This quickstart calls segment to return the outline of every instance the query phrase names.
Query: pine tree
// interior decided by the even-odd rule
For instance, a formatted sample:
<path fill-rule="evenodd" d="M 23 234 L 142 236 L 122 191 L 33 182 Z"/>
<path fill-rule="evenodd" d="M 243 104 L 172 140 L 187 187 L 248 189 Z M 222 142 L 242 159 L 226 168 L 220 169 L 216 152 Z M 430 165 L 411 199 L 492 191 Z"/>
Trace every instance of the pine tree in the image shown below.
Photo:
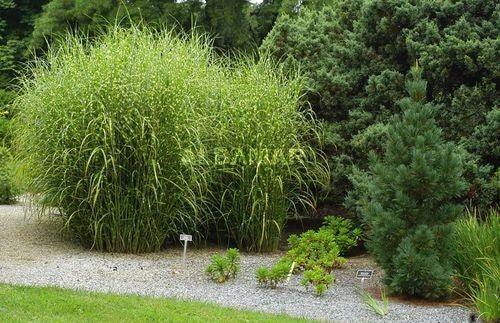
<path fill-rule="evenodd" d="M 364 217 L 371 229 L 369 247 L 376 260 L 384 269 L 386 282 L 392 292 L 433 299 L 445 297 L 450 293 L 452 269 L 449 259 L 449 240 L 452 223 L 461 212 L 461 206 L 454 203 L 454 199 L 462 193 L 465 186 L 462 176 L 462 166 L 459 151 L 451 144 L 443 142 L 441 129 L 437 125 L 434 118 L 436 107 L 424 102 L 427 83 L 421 79 L 421 72 L 417 66 L 411 70 L 410 80 L 405 84 L 409 97 L 399 100 L 398 105 L 402 110 L 402 116 L 393 119 L 388 128 L 388 140 L 385 147 L 385 153 L 381 159 L 372 159 L 364 204 L 362 211 Z"/>

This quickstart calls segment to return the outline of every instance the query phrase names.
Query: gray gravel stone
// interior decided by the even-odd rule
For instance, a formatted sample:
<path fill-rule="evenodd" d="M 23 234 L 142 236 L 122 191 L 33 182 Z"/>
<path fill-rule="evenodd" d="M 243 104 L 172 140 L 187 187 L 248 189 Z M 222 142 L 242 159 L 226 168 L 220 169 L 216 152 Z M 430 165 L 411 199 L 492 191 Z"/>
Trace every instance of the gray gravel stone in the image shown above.
<path fill-rule="evenodd" d="M 463 307 L 446 304 L 417 304 L 399 300 L 391 300 L 388 315 L 383 319 L 366 308 L 357 292 L 361 282 L 355 279 L 356 269 L 375 268 L 375 278 L 364 283 L 364 288 L 376 290 L 380 282 L 380 272 L 369 256 L 353 257 L 344 269 L 335 271 L 336 282 L 323 297 L 317 297 L 300 285 L 300 277 L 294 276 L 287 286 L 282 286 L 275 289 L 266 289 L 258 286 L 254 275 L 257 267 L 273 265 L 280 257 L 280 253 L 262 255 L 242 254 L 241 272 L 236 279 L 224 284 L 217 284 L 207 279 L 204 272 L 215 249 L 188 250 L 188 258 L 185 265 L 181 261 L 182 246 L 157 253 L 137 255 L 100 253 L 86 250 L 64 238 L 58 231 L 57 218 L 40 220 L 26 215 L 22 204 L 11 206 L 0 206 L 0 283 L 40 286 L 56 286 L 73 289 L 199 300 L 237 308 L 273 313 L 284 313 L 294 316 L 328 321 L 345 322 L 467 322 L 472 311 Z"/>

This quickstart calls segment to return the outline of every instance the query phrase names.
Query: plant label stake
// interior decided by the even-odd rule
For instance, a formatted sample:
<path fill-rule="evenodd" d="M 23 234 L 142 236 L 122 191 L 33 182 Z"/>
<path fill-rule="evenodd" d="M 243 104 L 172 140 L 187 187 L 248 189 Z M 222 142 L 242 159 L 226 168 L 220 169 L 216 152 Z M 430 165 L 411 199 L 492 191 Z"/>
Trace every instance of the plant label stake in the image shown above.
<path fill-rule="evenodd" d="M 367 279 L 371 279 L 374 271 L 372 270 L 368 270 L 364 269 L 366 270 L 357 270 L 356 274 L 356 278 L 361 279 L 361 285 L 363 288 L 364 280 Z"/>
<path fill-rule="evenodd" d="M 183 241 L 184 247 L 182 261 L 183 259 L 183 263 L 185 263 L 187 250 L 187 245 L 189 241 L 192 241 L 192 235 L 182 234 L 180 236 L 180 241 Z"/>

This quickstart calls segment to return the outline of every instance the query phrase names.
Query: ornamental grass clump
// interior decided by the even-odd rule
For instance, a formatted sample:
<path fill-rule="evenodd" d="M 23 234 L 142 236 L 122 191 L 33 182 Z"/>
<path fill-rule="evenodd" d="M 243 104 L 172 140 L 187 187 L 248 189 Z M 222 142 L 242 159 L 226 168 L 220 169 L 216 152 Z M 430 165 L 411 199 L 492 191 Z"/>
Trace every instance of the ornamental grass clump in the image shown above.
<path fill-rule="evenodd" d="M 215 230 L 220 233 L 219 238 L 235 243 L 238 247 L 253 251 L 269 251 L 277 249 L 282 230 L 287 219 L 314 204 L 313 188 L 319 188 L 328 181 L 326 164 L 320 154 L 310 146 L 309 140 L 318 136 L 312 115 L 307 111 L 299 113 L 298 108 L 302 87 L 300 79 L 285 79 L 278 67 L 264 57 L 257 63 L 244 60 L 235 65 L 228 77 L 230 81 L 221 86 L 222 96 L 215 117 L 216 139 L 218 151 L 211 188 L 216 205 L 214 207 Z"/>
<path fill-rule="evenodd" d="M 488 322 L 497 322 L 500 318 L 500 307 L 498 307 L 500 294 L 500 240 L 499 236 L 500 228 L 500 215 L 498 210 L 492 209 L 488 216 L 484 221 L 477 218 L 473 212 L 468 212 L 467 216 L 459 220 L 455 223 L 453 236 L 453 255 L 452 260 L 458 277 L 463 284 L 465 294 L 470 298 L 479 312 L 482 319 Z"/>
<path fill-rule="evenodd" d="M 76 237 L 93 248 L 118 252 L 143 252 L 157 250 L 165 243 L 176 241 L 179 233 L 190 233 L 198 243 L 213 239 L 225 244 L 234 243 L 241 249 L 259 251 L 276 250 L 285 219 L 314 204 L 314 191 L 327 181 L 323 157 L 307 143 L 316 137 L 316 127 L 311 112 L 299 110 L 301 80 L 295 77 L 285 78 L 279 67 L 265 58 L 256 62 L 244 58 L 229 64 L 226 58 L 215 58 L 207 41 L 197 35 L 179 39 L 168 32 L 153 32 L 143 28 L 124 29 L 115 26 L 106 34 L 91 40 L 69 35 L 61 44 L 49 50 L 45 59 L 34 62 L 22 82 L 22 91 L 15 104 L 20 112 L 16 118 L 16 138 L 19 156 L 27 170 L 29 191 L 38 199 L 44 201 L 41 212 L 48 206 L 57 208 L 67 227 Z"/>
<path fill-rule="evenodd" d="M 57 47 L 48 52 L 46 61 L 36 61 L 29 71 L 34 77 L 23 79 L 23 90 L 16 102 L 20 112 L 17 118 L 17 140 L 22 160 L 28 165 L 30 190 L 48 204 L 59 209 L 68 229 L 79 239 L 94 248 L 116 252 L 141 252 L 158 250 L 167 238 L 174 239 L 179 232 L 194 232 L 201 221 L 196 204 L 201 194 L 197 190 L 202 179 L 194 174 L 195 168 L 183 161 L 184 151 L 196 148 L 198 141 L 198 120 L 195 110 L 204 108 L 212 98 L 211 82 L 205 82 L 209 78 L 217 78 L 217 68 L 209 64 L 211 57 L 209 48 L 195 39 L 185 41 L 174 37 L 168 32 L 154 34 L 146 30 L 113 28 L 94 43 L 78 37 L 69 37 Z"/>

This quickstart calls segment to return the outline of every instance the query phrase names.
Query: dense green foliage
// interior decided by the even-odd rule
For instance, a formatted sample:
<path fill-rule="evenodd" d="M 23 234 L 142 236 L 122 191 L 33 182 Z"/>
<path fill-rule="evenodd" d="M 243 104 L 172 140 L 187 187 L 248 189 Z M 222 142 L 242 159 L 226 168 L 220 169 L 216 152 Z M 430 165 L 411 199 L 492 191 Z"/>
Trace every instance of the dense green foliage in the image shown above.
<path fill-rule="evenodd" d="M 76 30 L 83 31 L 92 35 L 100 32 L 105 25 L 115 21 L 120 21 L 124 24 L 140 22 L 152 26 L 173 29 L 179 31 L 188 32 L 195 28 L 199 31 L 206 31 L 213 37 L 215 47 L 227 51 L 254 50 L 267 33 L 271 29 L 280 6 L 265 3 L 258 5 L 251 4 L 248 0 L 208 0 L 204 2 L 200 0 L 189 0 L 180 2 L 173 0 L 141 0 L 127 1 L 125 6 L 121 0 L 88 1 L 72 0 L 52 0 L 44 7 L 43 14 L 37 19 L 31 42 L 33 48 L 45 48 L 45 38 L 53 39 L 69 30 Z"/>
<path fill-rule="evenodd" d="M 450 260 L 450 235 L 453 221 L 458 217 L 462 208 L 454 201 L 463 192 L 465 183 L 462 178 L 462 164 L 456 148 L 442 139 L 442 132 L 435 121 L 436 106 L 424 103 L 427 83 L 420 78 L 420 69 L 416 68 L 412 71 L 412 79 L 407 82 L 407 90 L 410 97 L 400 100 L 397 105 L 402 111 L 402 116 L 393 119 L 387 130 L 387 140 L 382 159 L 373 158 L 363 189 L 365 193 L 363 202 L 362 213 L 370 229 L 368 245 L 376 260 L 384 270 L 386 282 L 393 292 L 428 298 L 438 298 L 448 296 L 451 290 L 452 267 Z"/>
<path fill-rule="evenodd" d="M 256 45 L 260 46 L 262 41 L 273 27 L 276 20 L 280 12 L 283 0 L 264 0 L 254 8 L 251 14 L 251 22 L 253 29 Z"/>
<path fill-rule="evenodd" d="M 331 216 L 325 216 L 323 225 L 320 229 L 320 231 L 325 231 L 329 233 L 333 236 L 334 241 L 340 249 L 340 254 L 345 255 L 351 248 L 356 246 L 360 238 L 362 233 L 361 229 L 354 226 L 353 222 L 349 219 L 339 217 Z"/>
<path fill-rule="evenodd" d="M 326 271 L 321 267 L 314 267 L 305 271 L 304 272 L 303 277 L 300 283 L 307 288 L 310 285 L 312 285 L 314 289 L 316 295 L 320 296 L 324 294 L 329 287 L 334 281 L 334 277 L 327 271 Z"/>
<path fill-rule="evenodd" d="M 440 107 L 435 119 L 444 129 L 444 136 L 467 147 L 475 156 L 469 156 L 466 171 L 470 189 L 465 197 L 474 204 L 485 206 L 498 202 L 495 186 L 500 179 L 494 175 L 499 166 L 497 149 L 487 149 L 500 146 L 498 131 L 483 131 L 494 125 L 495 113 L 490 111 L 498 110 L 498 54 L 500 45 L 498 20 L 500 9 L 495 0 L 476 1 L 472 0 L 407 1 L 401 0 L 332 0 L 320 10 L 321 4 L 312 3 L 313 11 L 304 6 L 299 13 L 280 16 L 260 49 L 283 61 L 288 70 L 300 69 L 308 80 L 307 98 L 318 115 L 326 121 L 325 136 L 332 172 L 332 199 L 339 204 L 352 187 L 349 178 L 356 174 L 356 169 L 367 170 L 370 150 L 380 153 L 387 136 L 387 122 L 396 111 L 394 104 L 404 96 L 405 77 L 417 58 L 429 83 L 428 92 L 429 100 Z M 359 192 L 353 191 L 346 204 L 351 207 Z"/>
<path fill-rule="evenodd" d="M 356 245 L 361 232 L 359 228 L 355 228 L 350 220 L 330 216 L 325 218 L 324 225 L 317 231 L 309 230 L 299 235 L 291 235 L 288 240 L 289 245 L 289 249 L 283 257 L 271 268 L 262 267 L 257 270 L 256 275 L 259 284 L 269 287 L 274 288 L 279 284 L 286 282 L 288 276 L 293 273 L 304 273 L 301 283 L 305 286 L 313 285 L 316 295 L 323 295 L 335 278 L 331 273 L 333 269 L 342 267 L 347 260 L 339 255 L 346 253 L 351 247 Z"/>
<path fill-rule="evenodd" d="M 245 322 L 249 321 L 258 322 L 309 322 L 308 320 L 298 319 L 283 315 L 274 315 L 248 311 L 242 311 L 210 304 L 199 302 L 136 296 L 137 295 L 121 295 L 72 291 L 51 287 L 33 287 L 1 285 L 0 292 L 0 322 L 24 322 L 28 321 L 45 322 L 116 322 L 123 321 L 140 323 L 145 321 L 164 322 Z"/>
<path fill-rule="evenodd" d="M 146 30 L 114 28 L 96 42 L 88 43 L 80 37 L 70 37 L 47 55 L 47 61 L 37 61 L 31 70 L 32 78 L 24 78 L 22 93 L 14 103 L 20 110 L 17 119 L 17 145 L 27 170 L 31 192 L 44 199 L 48 204 L 59 208 L 68 228 L 84 242 L 97 249 L 138 252 L 159 249 L 166 240 L 175 241 L 180 233 L 188 232 L 195 235 L 196 241 L 217 240 L 222 243 L 236 243 L 238 247 L 254 251 L 273 250 L 277 248 L 282 229 L 288 217 L 313 204 L 312 187 L 327 174 L 316 152 L 305 141 L 315 135 L 315 125 L 307 112 L 299 112 L 298 105 L 301 84 L 299 79 L 287 80 L 269 60 L 233 62 L 232 69 L 227 68 L 226 61 L 215 59 L 209 46 L 197 39 L 181 40 L 166 32 L 159 34 Z"/>
<path fill-rule="evenodd" d="M 285 283 L 289 274 L 292 269 L 293 271 L 292 263 L 287 261 L 279 261 L 278 263 L 270 268 L 264 267 L 259 267 L 256 272 L 256 277 L 259 284 L 264 287 L 272 288 L 276 288 L 280 284 Z"/>
<path fill-rule="evenodd" d="M 203 18 L 202 7 L 202 2 L 197 0 L 191 0 L 179 3 L 173 0 L 161 1 L 138 0 L 132 1 L 127 1 L 125 6 L 122 0 L 95 0 L 91 1 L 69 0 L 51 0 L 44 8 L 43 13 L 36 21 L 31 42 L 31 46 L 36 49 L 45 48 L 47 37 L 50 42 L 53 38 L 63 35 L 69 30 L 84 32 L 90 35 L 97 35 L 109 24 L 117 21 L 127 24 L 131 21 L 136 23 L 140 21 L 146 24 L 154 26 L 180 30 L 188 32 L 191 28 L 195 27 L 195 23 Z"/>
<path fill-rule="evenodd" d="M 21 0 L 17 1 L 9 0 L 1 0 L 0 3 L 0 108 L 4 102 L 5 91 L 12 82 L 12 78 L 16 75 L 16 70 L 20 68 L 19 62 L 24 61 L 35 18 L 41 10 L 42 6 L 46 1 L 37 1 Z"/>
<path fill-rule="evenodd" d="M 218 283 L 222 283 L 228 280 L 236 277 L 240 269 L 240 255 L 238 249 L 231 248 L 227 250 L 225 255 L 216 254 L 212 256 L 211 262 L 205 270 L 210 279 Z"/>
<path fill-rule="evenodd" d="M 226 49 L 242 49 L 249 48 L 256 45 L 252 44 L 253 40 L 253 36 L 251 28 L 249 16 L 250 12 L 250 4 L 248 0 L 207 0 L 204 8 L 205 26 L 215 38 L 214 45 L 219 48 Z"/>
<path fill-rule="evenodd" d="M 11 156 L 8 150 L 0 145 L 0 204 L 9 204 L 15 202 L 16 191 L 15 186 L 12 180 Z"/>
<path fill-rule="evenodd" d="M 281 5 L 280 12 L 283 14 L 293 15 L 298 14 L 305 9 L 313 10 L 317 10 L 321 9 L 326 5 L 331 3 L 331 0 L 282 0 Z"/>
<path fill-rule="evenodd" d="M 500 319 L 500 298 L 500 239 L 498 234 L 500 231 L 500 215 L 498 211 L 492 210 L 491 213 L 484 222 L 480 220 L 472 214 L 468 214 L 466 218 L 458 220 L 454 227 L 453 246 L 453 262 L 459 278 L 465 286 L 466 293 L 470 296 L 479 312 L 482 319 L 493 322 Z"/>

